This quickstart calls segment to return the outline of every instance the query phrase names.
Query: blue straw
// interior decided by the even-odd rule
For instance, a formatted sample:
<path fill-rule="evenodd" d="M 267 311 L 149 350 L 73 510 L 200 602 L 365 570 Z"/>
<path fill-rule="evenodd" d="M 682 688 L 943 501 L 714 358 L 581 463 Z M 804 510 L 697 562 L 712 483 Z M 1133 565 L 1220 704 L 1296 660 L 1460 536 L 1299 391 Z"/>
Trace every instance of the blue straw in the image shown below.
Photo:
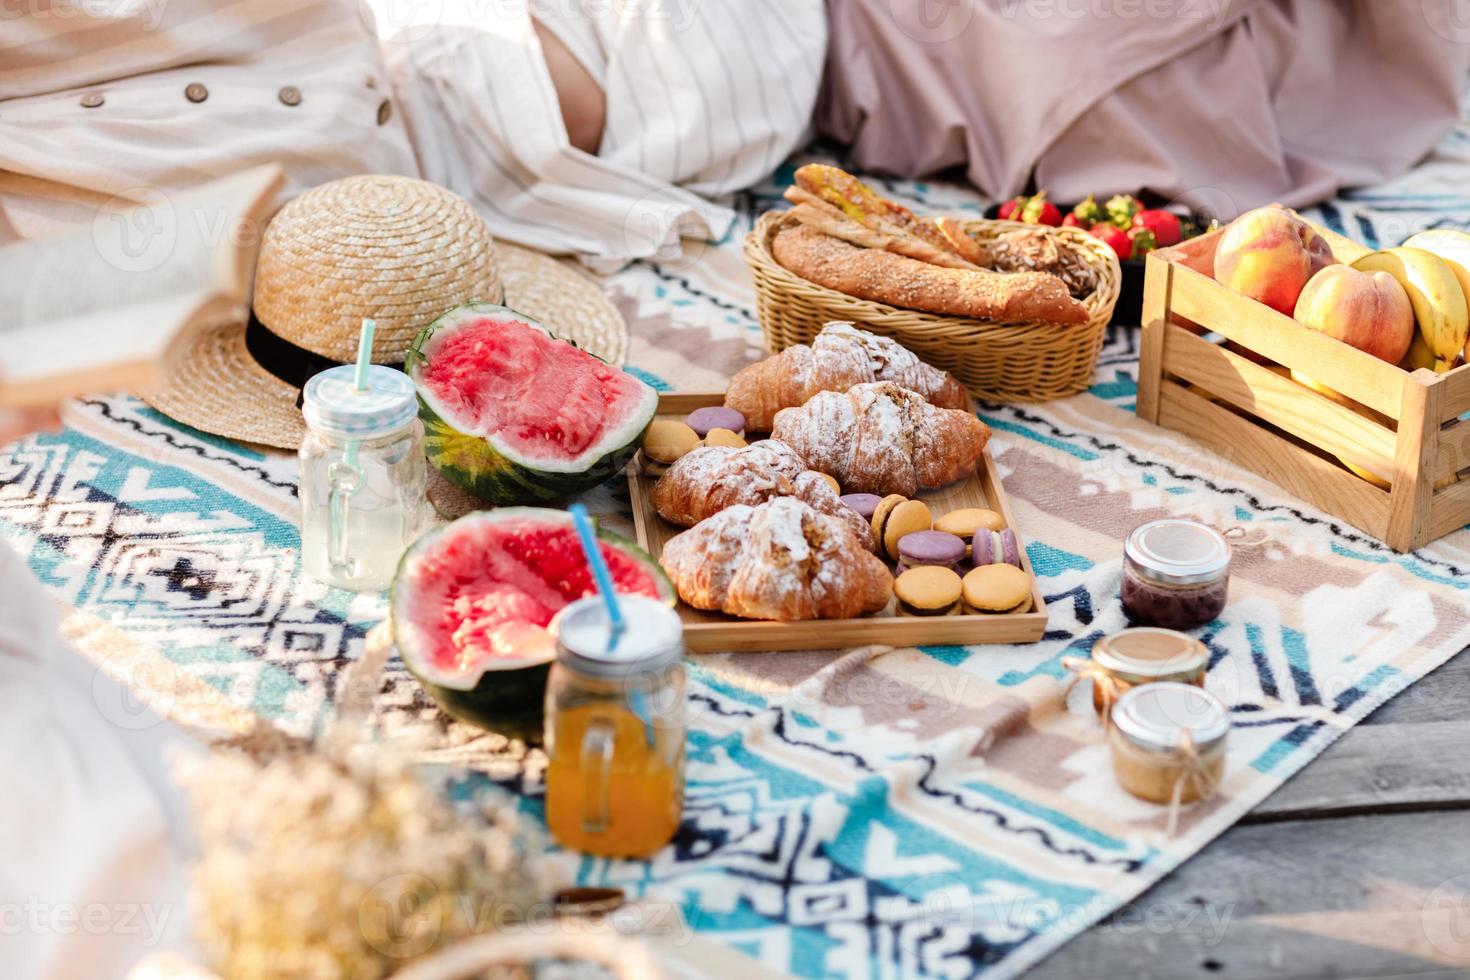
<path fill-rule="evenodd" d="M 608 651 L 612 653 L 625 629 L 625 623 L 617 603 L 609 570 L 597 542 L 590 517 L 584 505 L 574 504 L 568 508 L 573 519 L 585 554 L 599 592 L 604 601 L 609 617 L 610 628 Z"/>

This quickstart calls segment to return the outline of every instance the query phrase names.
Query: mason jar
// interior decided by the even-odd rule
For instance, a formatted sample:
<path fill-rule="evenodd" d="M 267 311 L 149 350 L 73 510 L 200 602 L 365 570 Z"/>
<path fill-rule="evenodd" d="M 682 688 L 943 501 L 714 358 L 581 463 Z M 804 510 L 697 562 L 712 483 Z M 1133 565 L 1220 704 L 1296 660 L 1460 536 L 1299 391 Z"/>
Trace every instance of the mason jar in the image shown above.
<path fill-rule="evenodd" d="M 614 638 L 605 604 L 599 596 L 579 600 L 565 607 L 553 624 L 557 639 L 557 657 L 550 670 L 545 701 L 546 817 L 550 832 L 563 846 L 581 852 L 612 857 L 649 857 L 669 842 L 678 828 L 683 808 L 686 729 L 686 686 L 682 625 L 676 612 L 666 604 L 642 596 L 617 597 L 627 628 Z"/>
<path fill-rule="evenodd" d="M 431 517 L 426 494 L 426 462 L 413 382 L 405 373 L 377 365 L 368 368 L 365 389 L 356 389 L 354 366 L 336 367 L 313 376 L 304 388 L 302 412 L 309 430 L 299 449 L 302 563 L 305 573 L 332 586 L 357 591 L 384 590 L 391 582 L 402 553 L 426 528 Z"/>

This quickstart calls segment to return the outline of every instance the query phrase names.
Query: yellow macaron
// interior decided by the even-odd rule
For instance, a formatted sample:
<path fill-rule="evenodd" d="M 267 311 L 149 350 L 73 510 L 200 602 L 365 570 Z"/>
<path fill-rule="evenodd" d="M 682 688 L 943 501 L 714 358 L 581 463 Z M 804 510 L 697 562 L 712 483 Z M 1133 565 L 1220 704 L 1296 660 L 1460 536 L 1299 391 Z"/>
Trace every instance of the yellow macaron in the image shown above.
<path fill-rule="evenodd" d="M 1009 564 L 996 564 L 977 567 L 965 575 L 962 581 L 963 601 L 968 610 L 982 614 L 998 614 L 1024 612 L 1031 607 L 1031 577 L 1021 569 Z"/>

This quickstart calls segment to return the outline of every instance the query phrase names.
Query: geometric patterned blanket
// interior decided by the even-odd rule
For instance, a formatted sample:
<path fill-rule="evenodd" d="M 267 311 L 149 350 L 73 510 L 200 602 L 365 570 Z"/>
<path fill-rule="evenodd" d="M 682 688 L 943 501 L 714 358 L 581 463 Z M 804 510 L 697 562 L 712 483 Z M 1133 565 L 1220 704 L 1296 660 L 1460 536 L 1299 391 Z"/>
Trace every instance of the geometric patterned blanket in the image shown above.
<path fill-rule="evenodd" d="M 578 879 L 676 903 L 700 935 L 739 948 L 771 968 L 807 975 L 1012 977 L 1140 893 L 1230 825 L 1365 715 L 1470 643 L 1470 535 L 1462 531 L 1406 557 L 1179 436 L 1139 422 L 1132 413 L 1135 330 L 1112 330 L 1091 393 L 1041 406 L 982 406 L 994 452 L 1049 606 L 1048 630 L 1039 644 L 691 656 L 692 713 L 685 820 L 673 843 L 647 862 L 567 858 Z M 254 712 L 302 734 L 321 724 L 342 696 L 343 677 L 385 612 L 382 598 L 327 590 L 300 575 L 294 458 L 255 451 L 184 428 L 128 397 L 85 399 L 66 409 L 67 429 L 0 450 L 0 533 L 71 613 L 67 625 L 81 647 L 168 714 L 189 722 L 226 707 Z M 1134 525 L 1167 512 L 1243 530 L 1228 610 L 1199 634 L 1211 651 L 1208 687 L 1230 704 L 1234 723 L 1225 778 L 1215 798 L 1186 810 L 1174 838 L 1164 835 L 1164 812 L 1117 789 L 1098 727 L 1080 689 L 1064 704 L 1062 657 L 1086 654 L 1095 638 L 1124 625 L 1118 598 L 1122 536 Z M 709 390 L 759 353 L 760 336 L 735 236 L 677 259 L 639 263 L 610 278 L 608 287 L 633 327 L 629 368 L 660 388 Z M 465 765 L 464 791 L 491 784 L 517 795 L 528 819 L 541 820 L 543 757 L 443 719 L 394 658 L 371 680 L 374 717 L 385 736 L 428 733 L 447 760 Z M 1332 202 L 1314 216 L 1363 240 L 1392 242 L 1429 223 L 1470 225 L 1466 182 L 1470 135 L 1457 131 L 1426 166 L 1396 185 Z M 920 208 L 979 209 L 983 203 L 959 187 L 880 180 L 887 192 Z M 587 496 L 599 517 L 627 527 L 626 492 L 614 482 Z M 749 215 L 776 205 L 789 168 L 739 202 Z"/>

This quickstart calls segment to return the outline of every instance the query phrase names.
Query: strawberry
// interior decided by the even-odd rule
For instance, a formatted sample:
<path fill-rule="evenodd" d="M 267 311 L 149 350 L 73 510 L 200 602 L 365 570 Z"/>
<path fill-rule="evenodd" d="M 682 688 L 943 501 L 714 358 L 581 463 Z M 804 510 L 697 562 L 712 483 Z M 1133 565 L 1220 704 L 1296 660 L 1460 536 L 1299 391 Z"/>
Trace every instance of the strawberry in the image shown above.
<path fill-rule="evenodd" d="M 1148 227 L 1136 226 L 1128 231 L 1126 235 L 1132 246 L 1133 256 L 1140 257 L 1151 251 L 1155 250 L 1159 247 L 1159 243 L 1154 234 Z"/>
<path fill-rule="evenodd" d="M 1081 228 L 1084 230 L 1089 230 L 1091 226 L 1091 222 L 1085 222 L 1079 218 L 1075 211 L 1069 213 L 1063 218 L 1062 227 L 1070 227 Z"/>
<path fill-rule="evenodd" d="M 1027 196 L 1018 196 L 1001 204 L 997 215 L 1000 220 L 1021 220 L 1019 213 L 1024 209 L 1028 200 Z"/>
<path fill-rule="evenodd" d="M 1046 192 L 1043 191 L 1033 196 L 1019 196 L 1002 204 L 998 212 L 998 217 L 1002 220 L 1013 220 L 1035 225 L 1059 226 L 1062 222 L 1061 211 L 1054 205 L 1046 200 Z"/>
<path fill-rule="evenodd" d="M 1125 230 L 1132 226 L 1134 216 L 1143 209 L 1140 200 L 1130 195 L 1115 195 L 1107 201 L 1105 208 L 1109 221 L 1120 230 Z"/>
<path fill-rule="evenodd" d="M 1043 190 L 1028 200 L 1022 211 L 1021 220 L 1029 224 L 1038 224 L 1054 227 L 1062 225 L 1062 214 L 1056 205 L 1046 200 L 1046 191 Z"/>
<path fill-rule="evenodd" d="M 1074 218 L 1076 223 L 1072 226 L 1089 227 L 1107 219 L 1102 208 L 1095 200 L 1095 196 L 1090 194 L 1087 198 L 1073 209 L 1070 216 Z"/>
<path fill-rule="evenodd" d="M 1133 257 L 1133 242 L 1125 232 L 1108 223 L 1104 223 L 1094 226 L 1091 230 L 1091 234 L 1111 247 L 1120 261 L 1127 260 Z"/>
<path fill-rule="evenodd" d="M 1152 233 L 1159 247 L 1167 247 L 1178 244 L 1183 238 L 1180 219 L 1177 215 L 1165 210 L 1143 210 L 1133 216 L 1133 228 L 1145 228 Z"/>

